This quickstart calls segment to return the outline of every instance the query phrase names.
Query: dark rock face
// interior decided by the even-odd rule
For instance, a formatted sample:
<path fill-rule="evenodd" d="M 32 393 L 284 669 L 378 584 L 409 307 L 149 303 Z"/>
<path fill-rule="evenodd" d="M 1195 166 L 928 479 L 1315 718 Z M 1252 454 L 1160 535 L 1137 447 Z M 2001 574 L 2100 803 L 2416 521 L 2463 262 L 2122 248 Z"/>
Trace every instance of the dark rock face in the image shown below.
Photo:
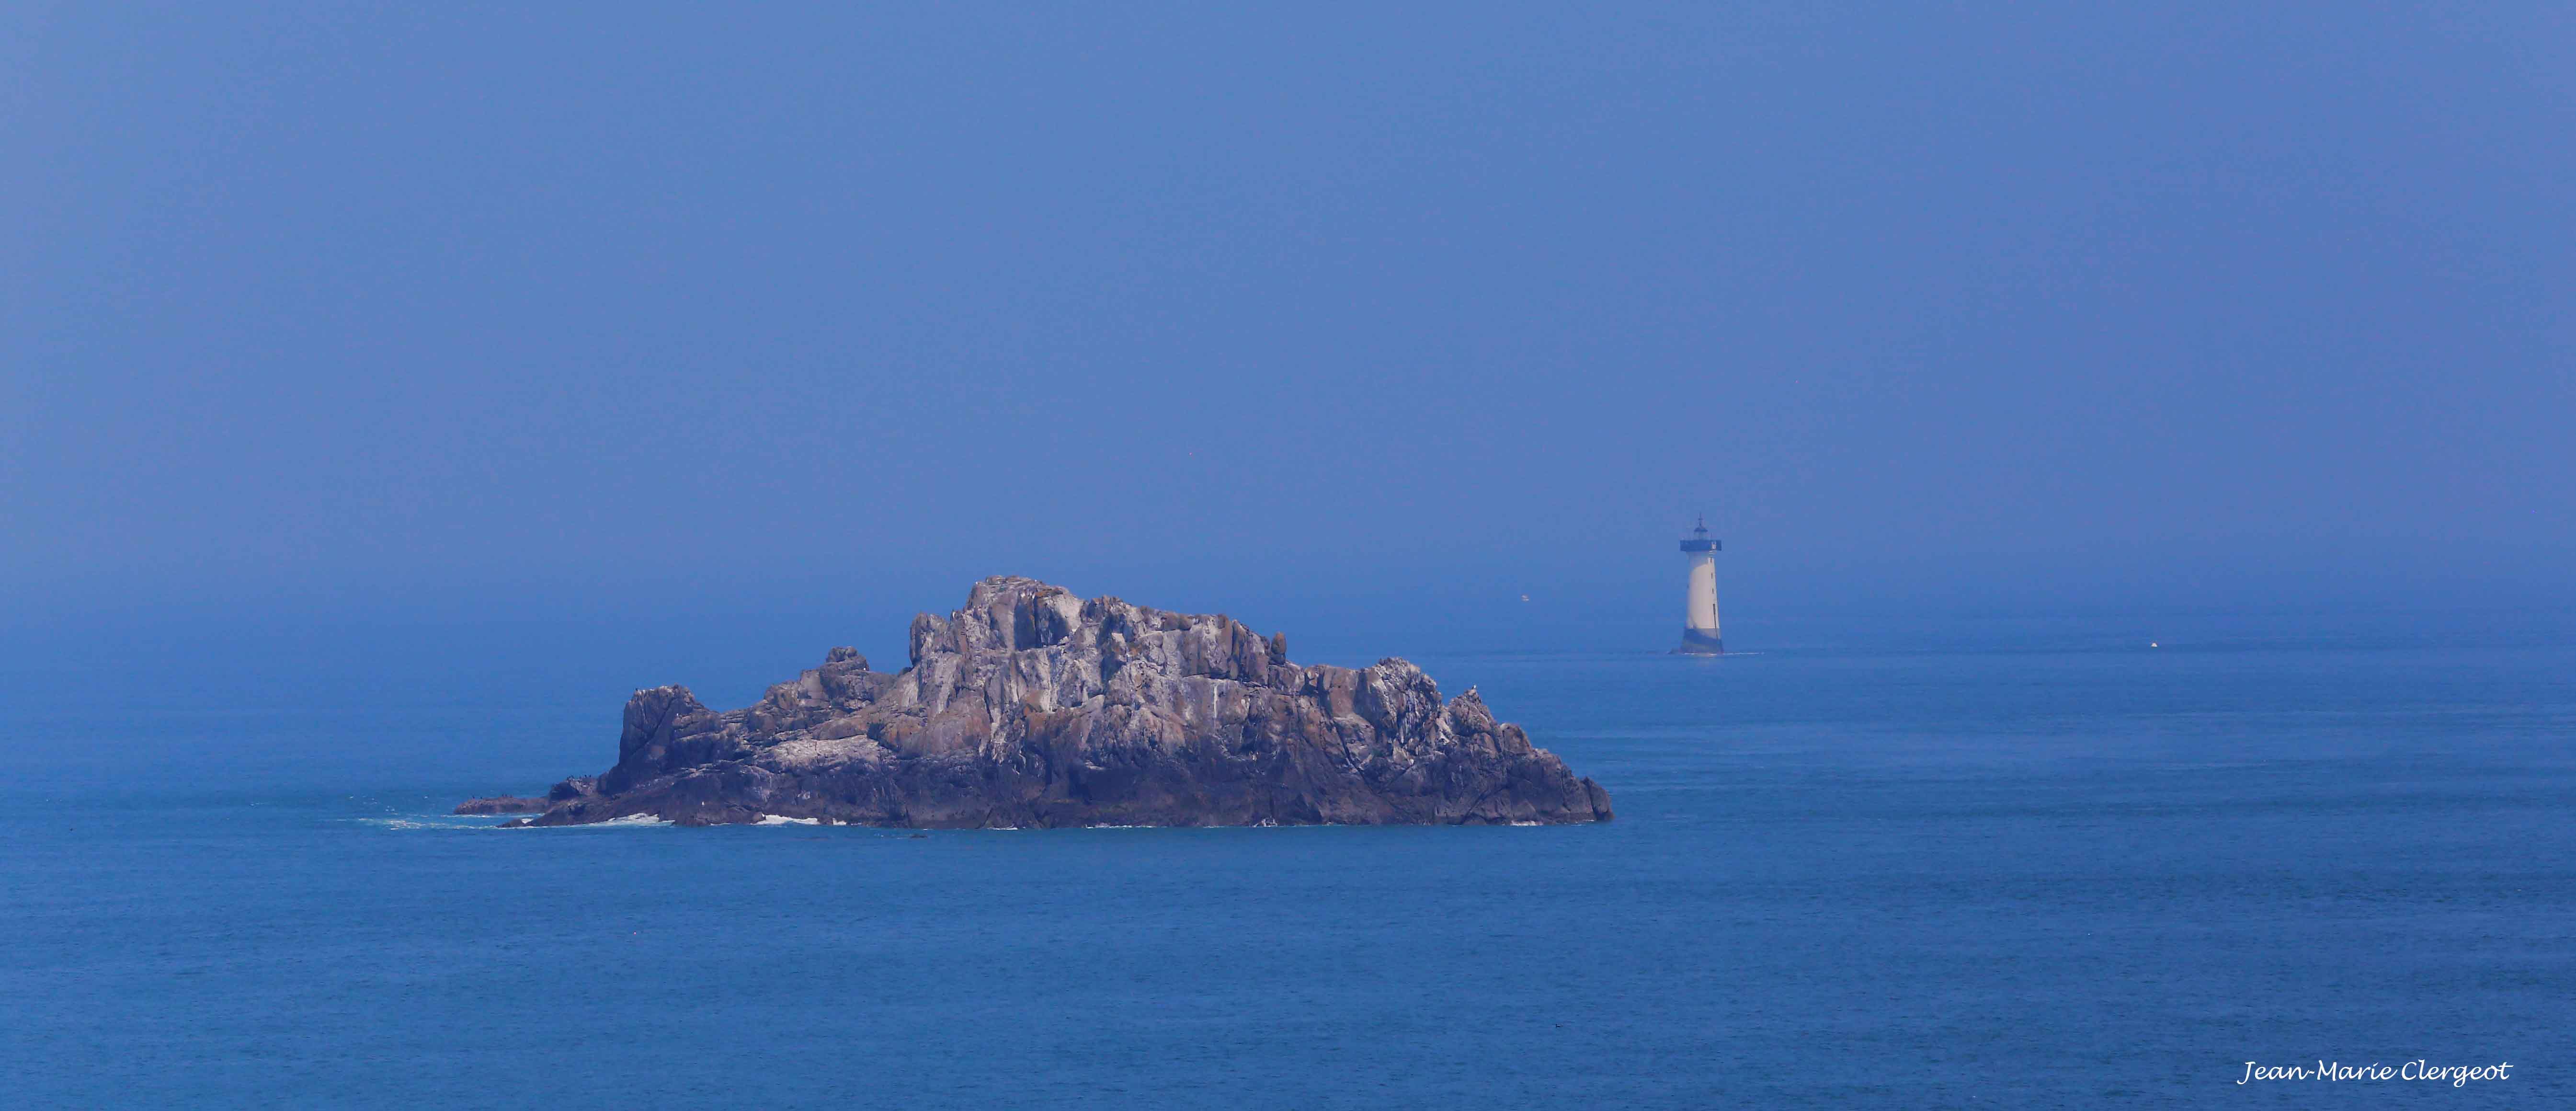
<path fill-rule="evenodd" d="M 451 813 L 459 815 L 489 815 L 539 813 L 548 809 L 551 804 L 548 799 L 542 798 L 507 796 L 493 796 L 471 799 L 456 807 Z"/>
<path fill-rule="evenodd" d="M 1021 577 L 982 580 L 948 619 L 918 615 L 910 628 L 910 667 L 889 676 L 846 647 L 746 709 L 716 713 L 678 685 L 636 692 L 625 711 L 617 764 L 603 775 L 558 783 L 542 816 L 512 824 L 565 825 L 649 816 L 691 826 L 787 819 L 895 827 L 958 828 L 1161 825 L 1573 823 L 1610 819 L 1608 794 L 1491 714 L 1473 689 L 1447 702 L 1423 671 L 1397 658 L 1362 669 L 1289 664 L 1282 635 L 1264 638 L 1225 616 L 1177 614 L 1104 598 L 1081 601 L 1064 589 Z"/>

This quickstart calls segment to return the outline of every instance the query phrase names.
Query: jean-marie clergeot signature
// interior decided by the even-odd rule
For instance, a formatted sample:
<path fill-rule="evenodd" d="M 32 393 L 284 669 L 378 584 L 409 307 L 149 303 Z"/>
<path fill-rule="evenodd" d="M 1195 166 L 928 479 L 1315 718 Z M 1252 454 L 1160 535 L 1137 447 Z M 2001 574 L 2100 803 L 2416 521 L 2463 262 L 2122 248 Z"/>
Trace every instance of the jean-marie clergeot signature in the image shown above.
<path fill-rule="evenodd" d="M 2320 1060 L 2313 1067 L 2301 1065 L 2263 1065 L 2254 1061 L 2244 1062 L 2244 1074 L 2235 1083 L 2243 1085 L 2258 1081 L 2281 1080 L 2376 1081 L 2396 1080 L 2445 1082 L 2460 1088 L 2471 1081 L 2509 1080 L 2512 1064 L 2434 1066 L 2420 1059 L 2394 1066 L 2377 1063 L 2355 1066 Z"/>

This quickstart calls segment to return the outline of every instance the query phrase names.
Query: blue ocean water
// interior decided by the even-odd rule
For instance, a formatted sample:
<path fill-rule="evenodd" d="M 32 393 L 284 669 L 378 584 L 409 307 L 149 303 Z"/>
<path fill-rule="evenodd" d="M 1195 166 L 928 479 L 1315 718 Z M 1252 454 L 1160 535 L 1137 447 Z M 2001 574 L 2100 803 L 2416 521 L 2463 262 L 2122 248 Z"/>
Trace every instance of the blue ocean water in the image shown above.
<path fill-rule="evenodd" d="M 1704 661 L 1640 653 L 1417 657 L 1452 693 L 1468 685 L 1615 796 L 1618 822 L 1581 828 L 904 832 L 802 827 L 503 830 L 443 813 L 464 795 L 524 790 L 610 762 L 620 689 L 671 677 L 570 671 L 539 654 L 458 664 L 428 680 L 340 664 L 279 665 L 262 682 L 16 681 L 0 740 L 12 769 L 0 800 L 0 1068 L 10 1106 L 1129 1108 L 2559 1106 L 2576 1092 L 2576 649 L 2549 637 L 2428 644 L 2292 637 L 1909 650 L 1785 648 Z M 2474 1083 L 2238 1081 L 2246 1062 L 2309 1064 L 2515 1064 L 2510 1080 Z"/>

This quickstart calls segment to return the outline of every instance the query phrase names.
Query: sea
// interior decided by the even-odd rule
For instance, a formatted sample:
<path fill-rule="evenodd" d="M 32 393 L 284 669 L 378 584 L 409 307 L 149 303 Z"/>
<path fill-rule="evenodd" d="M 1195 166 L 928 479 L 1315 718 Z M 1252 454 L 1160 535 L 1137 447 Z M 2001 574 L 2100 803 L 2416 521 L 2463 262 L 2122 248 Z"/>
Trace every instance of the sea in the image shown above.
<path fill-rule="evenodd" d="M 509 829 L 447 813 L 456 802 L 607 767 L 626 690 L 681 679 L 729 706 L 821 659 L 826 642 L 679 675 L 641 672 L 647 656 L 554 651 L 543 637 L 167 639 L 81 653 L 12 655 L 0 693 L 0 1105 L 34 1108 L 1352 1108 L 2535 1107 L 2576 1105 L 2576 640 L 2550 628 L 2467 621 L 2446 632 L 2208 621 L 2177 631 L 2006 630 L 1930 643 L 1747 640 L 1724 659 L 1670 657 L 1661 643 L 1577 652 L 1454 651 L 1413 656 L 1451 693 L 1468 687 L 1613 795 L 1617 820 L 1583 827 L 901 831 L 802 826 Z M 2324 1066 L 2324 1076 L 2250 1079 L 2252 1070 Z"/>

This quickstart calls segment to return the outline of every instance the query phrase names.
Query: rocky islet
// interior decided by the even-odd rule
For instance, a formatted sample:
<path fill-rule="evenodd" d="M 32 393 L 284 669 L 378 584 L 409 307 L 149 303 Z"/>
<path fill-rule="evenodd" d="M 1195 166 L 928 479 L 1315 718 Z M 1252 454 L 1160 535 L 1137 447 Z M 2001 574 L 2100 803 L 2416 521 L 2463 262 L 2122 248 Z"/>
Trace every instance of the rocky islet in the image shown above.
<path fill-rule="evenodd" d="M 615 767 L 555 785 L 539 813 L 508 825 L 570 825 L 643 818 L 696 826 L 790 820 L 911 828 L 1011 828 L 1118 825 L 1552 824 L 1606 821 L 1613 815 L 1606 791 L 1493 715 L 1473 689 L 1448 700 L 1416 665 L 1392 657 L 1364 669 L 1290 663 L 1283 635 L 1260 636 L 1230 617 L 1155 610 L 1110 597 L 1082 600 L 1063 588 L 1016 576 L 976 582 L 964 606 L 945 619 L 922 613 L 909 629 L 910 667 L 888 675 L 847 647 L 743 709 L 715 712 L 680 685 L 638 691 L 626 707 Z M 503 797 L 466 803 L 485 814 L 534 801 Z"/>

